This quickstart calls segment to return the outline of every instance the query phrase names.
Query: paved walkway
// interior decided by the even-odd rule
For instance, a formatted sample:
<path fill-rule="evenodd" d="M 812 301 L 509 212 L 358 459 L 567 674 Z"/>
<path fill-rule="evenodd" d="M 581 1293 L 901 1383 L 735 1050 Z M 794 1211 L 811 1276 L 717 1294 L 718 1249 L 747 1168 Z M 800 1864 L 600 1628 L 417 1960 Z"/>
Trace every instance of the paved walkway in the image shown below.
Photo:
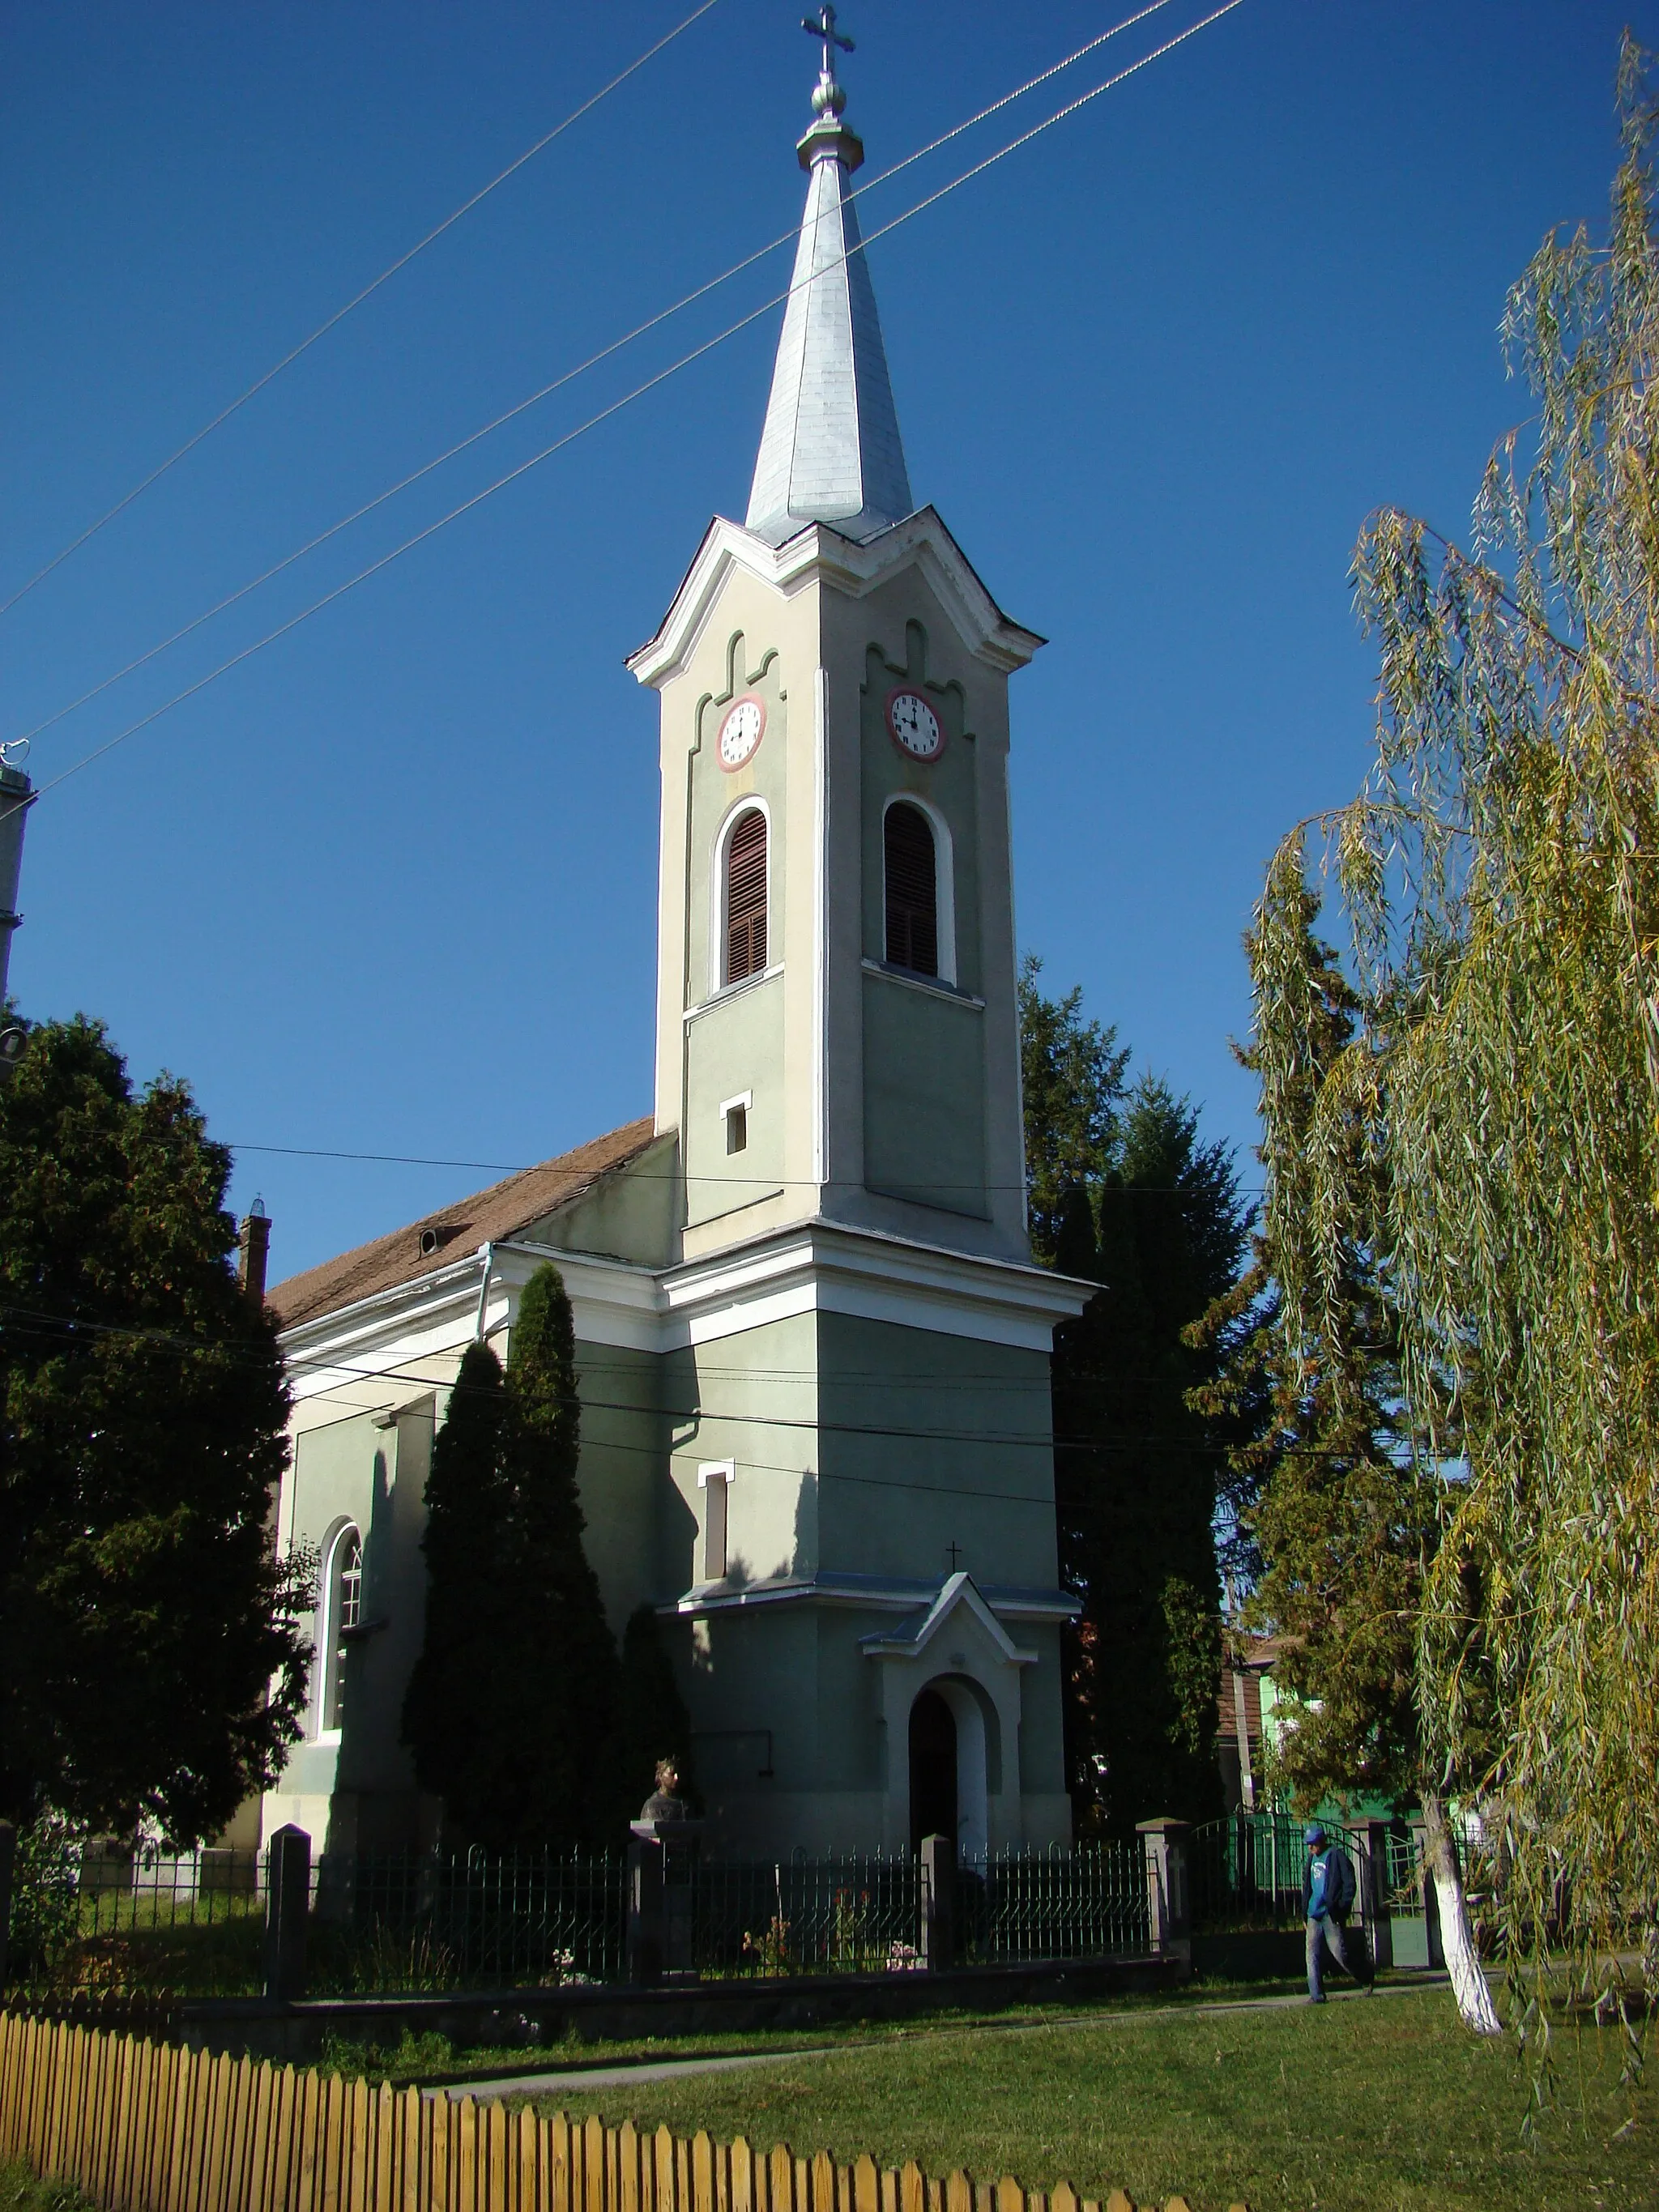
<path fill-rule="evenodd" d="M 678 2060 L 628 2062 L 480 2080 L 465 2080 L 427 2087 L 422 2093 L 429 2097 L 457 2099 L 467 2095 L 539 2094 L 571 2089 L 612 2087 L 626 2082 L 655 2081 L 781 2063 L 792 2059 L 823 2057 L 844 2045 L 791 2048 L 775 2051 L 705 2056 Z M 854 2047 L 866 2047 L 862 2039 Z"/>
<path fill-rule="evenodd" d="M 892 2039 L 884 2036 L 862 2036 L 830 2045 L 663 2060 L 624 2061 L 426 2085 L 422 2093 L 428 2097 L 537 2095 L 616 2087 L 629 2082 L 648 2082 L 819 2058 L 840 2051 L 867 2049 Z M 1022 2033 L 1070 2027 L 1099 2027 L 1130 2025 L 1147 2021 L 1295 2008 L 1306 2003 L 1305 1995 L 1297 1993 L 1054 2015 L 1041 2020 L 984 2021 L 928 2027 L 924 2021 L 905 2027 L 904 2034 Z M 1411 1980 L 1378 1984 L 1375 1995 L 1384 1997 L 1446 1983 L 1444 1972 L 1413 1972 Z M 1330 1990 L 1332 2002 L 1362 2001 L 1366 1993 L 1356 1988 Z"/>

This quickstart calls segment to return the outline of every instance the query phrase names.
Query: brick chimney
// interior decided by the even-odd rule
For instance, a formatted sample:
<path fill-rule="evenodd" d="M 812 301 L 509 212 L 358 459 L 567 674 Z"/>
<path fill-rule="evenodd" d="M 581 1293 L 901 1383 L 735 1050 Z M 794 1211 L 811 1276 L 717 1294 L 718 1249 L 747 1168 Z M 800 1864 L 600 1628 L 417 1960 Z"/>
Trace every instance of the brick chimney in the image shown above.
<path fill-rule="evenodd" d="M 242 1220 L 238 1235 L 237 1279 L 243 1293 L 257 1310 L 263 1310 L 265 1293 L 270 1224 L 261 1198 L 256 1197 L 247 1216 Z"/>

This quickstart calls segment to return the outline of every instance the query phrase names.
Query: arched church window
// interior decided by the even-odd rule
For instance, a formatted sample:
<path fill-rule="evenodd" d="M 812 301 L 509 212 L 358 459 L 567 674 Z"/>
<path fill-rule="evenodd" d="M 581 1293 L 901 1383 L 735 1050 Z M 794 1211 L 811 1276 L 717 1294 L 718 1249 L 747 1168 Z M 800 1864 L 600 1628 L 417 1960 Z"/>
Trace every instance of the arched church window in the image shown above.
<path fill-rule="evenodd" d="M 890 964 L 935 976 L 939 973 L 938 868 L 933 829 L 925 814 L 915 805 L 900 800 L 889 807 L 884 818 L 885 957 Z"/>
<path fill-rule="evenodd" d="M 768 826 L 764 814 L 751 808 L 739 817 L 731 834 L 726 852 L 725 915 L 726 943 L 724 981 L 728 985 L 764 970 L 768 962 Z"/>
<path fill-rule="evenodd" d="M 329 1632 L 325 1645 L 325 1674 L 322 1707 L 322 1725 L 326 1731 L 339 1731 L 343 1723 L 346 1659 L 353 1635 L 362 1622 L 362 1550 L 359 1529 L 349 1525 L 340 1531 L 332 1547 L 327 1585 Z"/>

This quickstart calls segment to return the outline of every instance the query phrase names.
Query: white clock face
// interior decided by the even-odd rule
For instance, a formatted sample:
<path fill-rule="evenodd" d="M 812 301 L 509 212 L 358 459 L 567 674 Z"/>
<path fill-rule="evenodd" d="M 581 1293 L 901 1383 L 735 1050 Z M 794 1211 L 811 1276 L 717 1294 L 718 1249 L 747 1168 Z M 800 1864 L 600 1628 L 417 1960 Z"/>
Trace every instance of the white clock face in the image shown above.
<path fill-rule="evenodd" d="M 901 689 L 890 693 L 887 704 L 887 723 L 893 739 L 908 756 L 923 761 L 938 759 L 944 748 L 945 734 L 938 713 L 925 698 L 914 690 Z"/>
<path fill-rule="evenodd" d="M 751 696 L 736 701 L 727 712 L 720 726 L 716 748 L 720 768 L 729 773 L 741 768 L 753 757 L 763 734 L 766 717 L 763 702 Z"/>

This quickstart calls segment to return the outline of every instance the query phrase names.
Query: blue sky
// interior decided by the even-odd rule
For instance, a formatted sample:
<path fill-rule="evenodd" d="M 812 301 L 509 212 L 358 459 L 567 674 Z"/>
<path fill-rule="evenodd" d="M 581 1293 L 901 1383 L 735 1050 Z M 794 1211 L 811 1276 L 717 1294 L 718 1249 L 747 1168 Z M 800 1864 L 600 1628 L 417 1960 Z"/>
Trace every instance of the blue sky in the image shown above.
<path fill-rule="evenodd" d="M 872 265 L 915 495 L 937 505 L 1005 609 L 1053 641 L 1014 687 L 1016 866 L 1021 941 L 1243 1150 L 1254 1141 L 1253 1090 L 1226 1048 L 1249 1021 L 1240 933 L 1283 829 L 1352 793 L 1367 754 L 1375 667 L 1348 607 L 1346 557 L 1367 510 L 1392 501 L 1460 535 L 1488 447 L 1525 409 L 1494 337 L 1506 286 L 1552 223 L 1602 220 L 1615 153 L 1611 90 L 1620 24 L 1659 40 L 1653 7 L 1589 0 L 1249 0 L 1231 16 L 872 248 Z M 655 854 L 655 704 L 620 662 L 655 626 L 712 511 L 742 514 L 776 335 L 771 314 L 49 795 L 31 816 L 11 984 L 29 1014 L 101 1014 L 142 1079 L 164 1066 L 187 1076 L 226 1140 L 518 1164 L 544 1157 L 649 1109 Z M 689 10 L 690 0 L 547 4 L 88 5 L 0 7 L 0 599 L 428 228 Z M 0 620 L 0 736 L 27 728 L 342 514 L 798 218 L 803 184 L 793 155 L 814 70 L 797 0 L 721 0 L 682 40 L 522 171 Z M 40 782 L 787 282 L 781 254 L 435 476 L 127 683 L 36 739 L 28 769 Z M 849 114 L 880 169 L 1129 12 L 1072 0 L 1017 10 L 975 0 L 848 0 Z M 246 1153 L 234 1188 L 274 1215 L 273 1273 L 290 1273 L 488 1181 L 481 1173 Z M 1188 0 L 863 204 L 866 230 L 1206 8 Z"/>

